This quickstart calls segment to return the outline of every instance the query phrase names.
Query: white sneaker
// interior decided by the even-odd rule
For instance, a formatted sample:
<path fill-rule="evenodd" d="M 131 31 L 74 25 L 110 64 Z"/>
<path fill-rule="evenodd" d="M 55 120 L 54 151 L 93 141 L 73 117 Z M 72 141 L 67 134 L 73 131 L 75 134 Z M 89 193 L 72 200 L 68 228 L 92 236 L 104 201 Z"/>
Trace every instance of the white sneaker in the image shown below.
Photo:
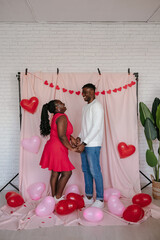
<path fill-rule="evenodd" d="M 59 203 L 58 202 L 65 199 L 65 196 L 63 194 L 62 197 L 58 199 L 57 200 L 56 196 L 54 196 L 55 202 L 55 203 Z"/>
<path fill-rule="evenodd" d="M 83 198 L 85 205 L 87 205 L 92 204 L 94 200 L 93 201 L 93 197 L 90 199 L 89 200 L 86 196 Z"/>
<path fill-rule="evenodd" d="M 92 207 L 103 208 L 104 206 L 104 200 L 103 202 L 99 200 L 97 200 L 90 206 Z"/>

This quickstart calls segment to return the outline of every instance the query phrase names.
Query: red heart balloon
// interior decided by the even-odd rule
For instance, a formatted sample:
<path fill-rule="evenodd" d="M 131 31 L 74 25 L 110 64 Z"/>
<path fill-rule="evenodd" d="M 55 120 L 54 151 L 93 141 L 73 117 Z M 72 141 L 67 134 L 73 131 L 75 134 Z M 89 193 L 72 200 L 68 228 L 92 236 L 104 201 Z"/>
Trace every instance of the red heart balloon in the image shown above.
<path fill-rule="evenodd" d="M 123 217 L 126 221 L 133 222 L 137 222 L 142 219 L 144 215 L 144 211 L 139 205 L 135 204 L 128 206 L 123 213 Z"/>
<path fill-rule="evenodd" d="M 77 210 L 77 205 L 75 201 L 68 199 L 67 200 L 63 200 L 59 201 L 56 205 L 55 210 L 58 214 L 63 215 L 72 213 L 76 208 Z"/>
<path fill-rule="evenodd" d="M 82 196 L 76 193 L 69 193 L 66 197 L 67 199 L 74 200 L 77 204 L 77 209 L 80 209 L 84 207 L 85 206 L 84 201 Z"/>
<path fill-rule="evenodd" d="M 21 206 L 24 202 L 24 200 L 21 195 L 15 192 L 9 192 L 5 195 L 6 201 L 7 199 L 7 204 L 11 207 L 16 207 Z"/>
<path fill-rule="evenodd" d="M 125 158 L 131 155 L 135 152 L 136 149 L 134 145 L 127 145 L 126 143 L 122 142 L 121 141 L 118 145 L 118 150 L 120 157 L 121 158 Z"/>
<path fill-rule="evenodd" d="M 28 100 L 29 99 L 25 99 L 21 100 L 20 104 L 21 106 L 22 107 L 29 112 L 33 114 L 35 112 L 39 102 L 38 98 L 34 97 L 32 97 Z"/>
<path fill-rule="evenodd" d="M 148 206 L 152 201 L 152 199 L 150 195 L 143 193 L 138 193 L 140 194 L 136 194 L 132 199 L 133 204 L 136 204 L 142 207 Z"/>

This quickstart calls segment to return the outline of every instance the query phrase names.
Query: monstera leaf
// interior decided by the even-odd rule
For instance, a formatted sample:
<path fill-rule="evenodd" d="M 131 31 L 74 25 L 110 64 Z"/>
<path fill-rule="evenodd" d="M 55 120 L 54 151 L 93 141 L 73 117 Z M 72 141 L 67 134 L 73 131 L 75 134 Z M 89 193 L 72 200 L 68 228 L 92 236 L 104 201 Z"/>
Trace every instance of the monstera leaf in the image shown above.
<path fill-rule="evenodd" d="M 157 132 L 155 127 L 152 121 L 148 118 L 147 118 L 145 122 L 144 128 L 145 127 L 144 129 L 145 135 L 148 140 L 155 140 L 157 137 Z"/>
<path fill-rule="evenodd" d="M 157 107 L 158 107 L 160 103 L 160 99 L 159 98 L 155 98 L 153 103 L 152 106 L 152 115 L 154 119 L 155 123 L 156 121 L 156 117 Z"/>
<path fill-rule="evenodd" d="M 146 160 L 147 164 L 151 167 L 155 167 L 156 166 L 158 162 L 156 157 L 153 151 L 149 150 L 147 150 L 146 153 Z"/>
<path fill-rule="evenodd" d="M 160 103 L 158 107 L 157 106 L 156 117 L 156 124 L 160 132 Z"/>
<path fill-rule="evenodd" d="M 149 118 L 153 123 L 154 125 L 154 120 L 152 115 L 150 111 L 146 105 L 142 102 L 140 102 L 139 105 L 140 119 L 142 125 L 144 126 L 145 124 L 146 119 Z"/>

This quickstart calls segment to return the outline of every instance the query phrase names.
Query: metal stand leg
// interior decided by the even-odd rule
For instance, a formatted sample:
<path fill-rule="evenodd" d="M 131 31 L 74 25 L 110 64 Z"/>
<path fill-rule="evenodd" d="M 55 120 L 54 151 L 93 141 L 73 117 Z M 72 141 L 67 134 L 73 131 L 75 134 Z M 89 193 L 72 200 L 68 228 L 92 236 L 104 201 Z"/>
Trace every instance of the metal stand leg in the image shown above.
<path fill-rule="evenodd" d="M 7 184 L 0 189 L 0 193 L 6 186 L 10 185 L 9 184 L 17 190 L 19 191 L 19 190 L 15 185 L 11 183 L 19 174 L 18 172 Z"/>
<path fill-rule="evenodd" d="M 149 183 L 142 187 L 141 190 L 143 189 L 152 183 L 152 182 L 142 171 L 138 171 L 149 181 Z"/>

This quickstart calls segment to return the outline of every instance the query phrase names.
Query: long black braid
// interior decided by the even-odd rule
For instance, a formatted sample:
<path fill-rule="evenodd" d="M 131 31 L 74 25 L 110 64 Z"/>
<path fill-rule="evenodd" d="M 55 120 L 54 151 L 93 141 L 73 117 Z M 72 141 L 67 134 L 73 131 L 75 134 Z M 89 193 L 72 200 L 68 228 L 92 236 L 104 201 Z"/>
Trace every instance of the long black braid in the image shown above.
<path fill-rule="evenodd" d="M 46 136 L 50 134 L 51 127 L 50 126 L 49 117 L 48 110 L 49 112 L 54 114 L 55 113 L 56 101 L 58 100 L 53 100 L 51 101 L 50 102 L 43 105 L 41 113 L 41 117 L 40 130 L 40 134 L 45 137 Z"/>

